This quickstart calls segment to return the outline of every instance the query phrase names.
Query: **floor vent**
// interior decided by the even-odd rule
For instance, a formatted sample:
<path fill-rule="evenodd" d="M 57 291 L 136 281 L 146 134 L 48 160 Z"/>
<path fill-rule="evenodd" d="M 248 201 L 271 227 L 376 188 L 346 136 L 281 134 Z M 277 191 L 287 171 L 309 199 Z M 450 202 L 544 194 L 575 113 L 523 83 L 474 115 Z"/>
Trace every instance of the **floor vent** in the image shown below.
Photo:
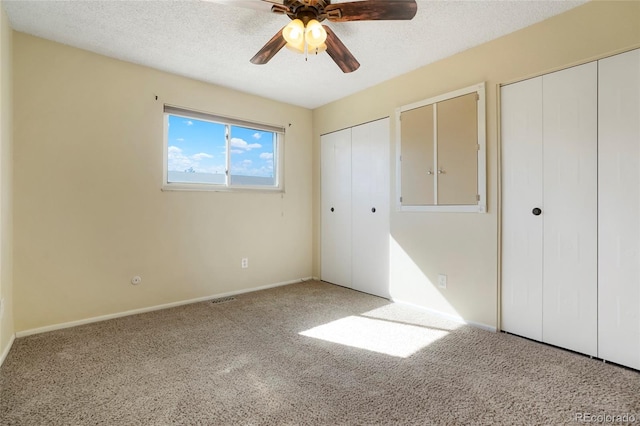
<path fill-rule="evenodd" d="M 232 296 L 228 297 L 225 297 L 211 300 L 211 303 L 214 304 L 219 304 L 234 301 L 236 300 L 236 298 Z"/>

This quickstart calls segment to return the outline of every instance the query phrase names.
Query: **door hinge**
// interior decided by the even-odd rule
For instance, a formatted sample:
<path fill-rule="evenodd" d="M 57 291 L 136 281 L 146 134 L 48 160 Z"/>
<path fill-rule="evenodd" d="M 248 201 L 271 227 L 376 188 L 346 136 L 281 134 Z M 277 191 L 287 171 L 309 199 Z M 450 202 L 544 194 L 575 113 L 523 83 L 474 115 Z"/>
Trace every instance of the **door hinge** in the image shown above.
<path fill-rule="evenodd" d="M 476 200 L 479 201 L 480 201 L 481 198 L 479 194 L 476 195 Z"/>
<path fill-rule="evenodd" d="M 478 93 L 476 91 L 476 101 L 479 101 L 480 99 L 480 97 Z"/>
<path fill-rule="evenodd" d="M 477 144 L 477 151 L 480 151 L 481 149 L 481 148 L 480 144 Z"/>
<path fill-rule="evenodd" d="M 399 159 L 400 163 L 402 161 L 402 157 L 400 154 Z"/>
<path fill-rule="evenodd" d="M 403 198 L 401 195 L 400 200 L 401 204 L 403 202 Z"/>

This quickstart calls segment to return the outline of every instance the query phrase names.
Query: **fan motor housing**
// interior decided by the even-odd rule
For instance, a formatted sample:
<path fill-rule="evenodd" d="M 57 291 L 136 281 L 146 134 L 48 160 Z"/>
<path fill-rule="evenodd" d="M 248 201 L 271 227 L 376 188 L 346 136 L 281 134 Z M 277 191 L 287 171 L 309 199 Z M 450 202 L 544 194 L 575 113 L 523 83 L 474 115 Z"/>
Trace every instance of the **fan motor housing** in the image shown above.
<path fill-rule="evenodd" d="M 272 8 L 273 13 L 282 13 L 287 15 L 291 20 L 299 19 L 306 25 L 310 20 L 314 19 L 320 22 L 324 21 L 327 15 L 324 11 L 325 7 L 330 4 L 330 0 L 285 0 L 282 8 L 275 4 Z"/>

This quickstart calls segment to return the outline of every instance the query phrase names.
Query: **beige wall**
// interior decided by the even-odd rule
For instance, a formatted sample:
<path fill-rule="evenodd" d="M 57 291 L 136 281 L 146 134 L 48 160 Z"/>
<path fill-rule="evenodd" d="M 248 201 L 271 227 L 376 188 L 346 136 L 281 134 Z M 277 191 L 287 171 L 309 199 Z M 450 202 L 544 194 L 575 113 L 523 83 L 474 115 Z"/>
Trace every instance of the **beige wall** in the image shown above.
<path fill-rule="evenodd" d="M 4 313 L 0 319 L 0 355 L 4 353 L 14 333 L 13 310 L 13 263 L 12 254 L 13 250 L 12 199 L 13 195 L 12 182 L 12 147 L 13 143 L 12 124 L 12 59 L 13 55 L 12 36 L 12 30 L 2 5 L 0 5 L 0 299 L 4 299 Z"/>
<path fill-rule="evenodd" d="M 320 166 L 320 135 L 329 132 L 385 116 L 394 117 L 394 108 L 483 81 L 487 81 L 487 106 L 488 214 L 454 213 L 400 213 L 393 211 L 391 216 L 392 258 L 392 297 L 493 327 L 498 326 L 498 279 L 499 275 L 498 236 L 498 89 L 500 84 L 551 71 L 640 45 L 640 1 L 628 2 L 592 2 L 538 24 L 451 57 L 343 99 L 314 110 L 314 256 L 313 269 L 316 276 L 320 270 L 319 234 L 320 230 Z M 436 286 L 438 273 L 448 274 L 448 287 L 445 291 Z M 392 200 L 396 198 L 395 178 L 391 178 Z M 392 158 L 395 158 L 395 142 L 392 137 Z M 396 164 L 391 164 L 393 177 Z"/>
<path fill-rule="evenodd" d="M 14 33 L 15 226 L 14 230 L 15 326 L 17 331 L 278 283 L 310 276 L 312 271 L 312 115 L 311 111 L 130 64 L 20 33 Z M 162 192 L 163 130 L 163 102 L 234 117 L 287 126 L 285 145 L 285 193 Z M 134 274 L 142 276 L 142 284 L 134 287 L 129 281 Z M 241 257 L 249 257 L 249 269 L 240 269 Z"/>

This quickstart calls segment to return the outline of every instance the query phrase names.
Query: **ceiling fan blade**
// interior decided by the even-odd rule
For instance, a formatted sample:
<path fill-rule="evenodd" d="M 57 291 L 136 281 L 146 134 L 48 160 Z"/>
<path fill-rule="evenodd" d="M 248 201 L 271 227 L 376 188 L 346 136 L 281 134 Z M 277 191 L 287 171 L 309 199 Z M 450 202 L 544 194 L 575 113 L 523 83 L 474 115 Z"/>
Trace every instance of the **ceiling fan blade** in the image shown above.
<path fill-rule="evenodd" d="M 273 57 L 277 53 L 286 45 L 286 41 L 282 35 L 282 30 L 279 30 L 254 56 L 250 61 L 251 63 L 259 65 L 264 64 L 270 61 Z"/>
<path fill-rule="evenodd" d="M 332 30 L 324 24 L 323 26 L 327 33 L 327 38 L 325 42 L 328 54 L 336 63 L 344 73 L 349 73 L 355 71 L 360 67 L 360 63 L 356 59 Z"/>
<path fill-rule="evenodd" d="M 410 20 L 417 14 L 417 4 L 415 0 L 365 0 L 351 2 L 332 4 L 326 6 L 324 10 L 327 15 L 327 19 L 334 22 L 359 21 L 368 20 Z"/>

